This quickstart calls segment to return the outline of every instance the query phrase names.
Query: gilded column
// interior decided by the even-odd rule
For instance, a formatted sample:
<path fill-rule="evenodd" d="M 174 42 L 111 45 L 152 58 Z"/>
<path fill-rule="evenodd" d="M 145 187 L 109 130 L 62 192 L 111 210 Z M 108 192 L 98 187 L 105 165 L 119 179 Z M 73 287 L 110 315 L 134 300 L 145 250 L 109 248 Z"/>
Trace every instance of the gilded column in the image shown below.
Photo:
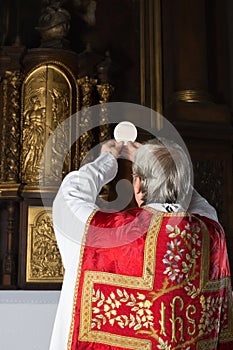
<path fill-rule="evenodd" d="M 8 82 L 8 94 L 9 92 L 8 101 L 8 107 L 7 116 L 6 120 L 7 124 L 5 131 L 6 131 L 6 149 L 5 153 L 6 157 L 6 181 L 12 183 L 19 183 L 20 155 L 20 96 L 21 74 L 19 71 L 6 71 L 6 79 Z"/>
<path fill-rule="evenodd" d="M 108 115 L 108 110 L 105 104 L 109 101 L 113 91 L 113 88 L 111 84 L 107 83 L 103 84 L 97 85 L 97 90 L 99 94 L 100 98 L 99 103 L 101 104 L 100 115 L 100 127 L 99 138 L 99 142 L 104 142 L 102 141 L 106 140 L 110 133 L 110 129 Z"/>
<path fill-rule="evenodd" d="M 18 183 L 19 181 L 20 148 L 20 95 L 21 73 L 18 71 L 6 71 L 5 77 L 3 81 L 3 112 L 2 135 L 1 149 L 0 182 L 5 183 Z"/>
<path fill-rule="evenodd" d="M 11 286 L 15 285 L 16 267 L 16 259 L 14 249 L 15 244 L 14 239 L 15 224 L 16 212 L 16 203 L 10 200 L 7 204 L 7 216 L 8 214 L 7 223 L 7 230 L 6 234 L 7 240 L 7 247 L 3 260 L 3 276 L 2 281 L 4 286 Z"/>
<path fill-rule="evenodd" d="M 6 180 L 6 157 L 5 155 L 7 138 L 7 134 L 6 130 L 7 126 L 7 106 L 8 86 L 8 80 L 5 78 L 4 78 L 2 83 L 3 93 L 3 102 L 2 121 L 2 132 L 1 136 L 0 153 L 0 182 L 5 182 Z"/>
<path fill-rule="evenodd" d="M 84 131 L 86 127 L 90 128 L 92 125 L 92 119 L 91 112 L 89 108 L 93 103 L 93 95 L 94 89 L 97 83 L 97 79 L 93 79 L 86 76 L 85 77 L 78 79 L 77 82 L 80 87 L 81 91 L 81 99 L 82 111 L 80 114 L 81 116 L 79 122 L 80 137 L 79 140 L 79 161 L 82 162 L 87 154 L 90 150 L 94 141 L 94 136 L 92 130 Z"/>

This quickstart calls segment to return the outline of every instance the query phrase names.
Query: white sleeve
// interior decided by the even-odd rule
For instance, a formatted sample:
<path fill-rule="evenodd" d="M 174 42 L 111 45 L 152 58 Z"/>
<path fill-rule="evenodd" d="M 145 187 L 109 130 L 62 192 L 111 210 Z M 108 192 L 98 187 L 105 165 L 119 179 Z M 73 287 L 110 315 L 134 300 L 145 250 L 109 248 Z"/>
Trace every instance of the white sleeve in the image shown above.
<path fill-rule="evenodd" d="M 70 241 L 70 240 L 79 245 L 81 244 L 86 222 L 93 210 L 98 209 L 97 205 L 95 204 L 97 196 L 103 186 L 114 178 L 116 175 L 118 167 L 117 162 L 113 155 L 108 152 L 104 152 L 93 162 L 85 165 L 78 170 L 70 172 L 64 179 L 57 194 L 53 203 L 53 221 L 54 229 L 64 264 L 66 258 L 63 253 L 64 237 Z"/>
<path fill-rule="evenodd" d="M 193 190 L 192 196 L 188 211 L 195 214 L 199 214 L 207 217 L 218 222 L 218 218 L 217 213 L 214 207 L 210 205 L 208 201 L 204 198 L 194 189 Z"/>

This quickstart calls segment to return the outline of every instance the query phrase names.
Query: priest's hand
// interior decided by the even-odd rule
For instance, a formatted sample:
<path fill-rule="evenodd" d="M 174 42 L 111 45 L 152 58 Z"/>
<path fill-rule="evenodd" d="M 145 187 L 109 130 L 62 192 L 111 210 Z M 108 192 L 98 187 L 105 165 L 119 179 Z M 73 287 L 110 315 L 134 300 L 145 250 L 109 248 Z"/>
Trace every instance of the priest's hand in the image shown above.
<path fill-rule="evenodd" d="M 131 161 L 132 162 L 134 162 L 135 152 L 136 152 L 138 148 L 142 146 L 142 144 L 138 142 L 133 142 L 129 141 L 128 140 L 127 145 L 124 145 L 121 150 L 120 156 Z"/>
<path fill-rule="evenodd" d="M 118 142 L 114 140 L 108 140 L 103 144 L 101 148 L 101 152 L 100 153 L 106 152 L 107 151 L 111 153 L 116 159 L 118 158 L 122 149 L 124 143 L 122 142 Z"/>

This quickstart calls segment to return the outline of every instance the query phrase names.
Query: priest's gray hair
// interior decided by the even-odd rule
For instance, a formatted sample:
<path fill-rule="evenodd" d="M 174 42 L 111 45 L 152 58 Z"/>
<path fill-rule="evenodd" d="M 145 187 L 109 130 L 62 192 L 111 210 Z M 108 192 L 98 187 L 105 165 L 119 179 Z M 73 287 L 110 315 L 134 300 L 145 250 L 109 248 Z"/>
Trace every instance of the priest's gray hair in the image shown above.
<path fill-rule="evenodd" d="M 192 167 L 188 157 L 182 147 L 175 143 L 174 142 L 162 139 L 158 140 L 157 139 L 143 145 L 137 149 L 132 169 L 133 171 L 133 178 L 139 177 L 141 181 L 141 189 L 143 196 L 144 204 L 155 203 L 176 203 L 181 204 L 183 208 L 187 207 L 186 201 L 191 189 Z"/>

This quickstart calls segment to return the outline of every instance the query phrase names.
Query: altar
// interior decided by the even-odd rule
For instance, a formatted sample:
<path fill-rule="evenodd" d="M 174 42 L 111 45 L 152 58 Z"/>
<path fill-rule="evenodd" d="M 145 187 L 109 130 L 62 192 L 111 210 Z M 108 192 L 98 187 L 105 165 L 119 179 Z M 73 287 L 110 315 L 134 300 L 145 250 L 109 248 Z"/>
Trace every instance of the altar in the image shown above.
<path fill-rule="evenodd" d="M 0 349 L 5 350 L 48 350 L 55 316 L 60 293 L 59 291 L 0 291 Z"/>

